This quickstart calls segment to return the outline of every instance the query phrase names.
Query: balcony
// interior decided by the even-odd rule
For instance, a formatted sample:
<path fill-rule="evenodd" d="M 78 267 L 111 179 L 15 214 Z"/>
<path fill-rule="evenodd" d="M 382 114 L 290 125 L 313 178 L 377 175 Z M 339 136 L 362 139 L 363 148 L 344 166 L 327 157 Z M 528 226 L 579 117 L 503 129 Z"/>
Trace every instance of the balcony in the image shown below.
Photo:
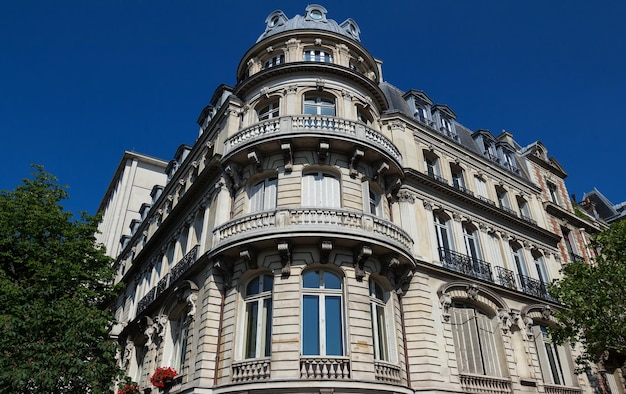
<path fill-rule="evenodd" d="M 326 235 L 333 232 L 338 237 L 361 239 L 365 236 L 374 241 L 382 242 L 391 246 L 395 245 L 399 250 L 409 255 L 413 245 L 413 241 L 408 233 L 393 223 L 375 216 L 356 211 L 352 211 L 334 208 L 281 208 L 274 211 L 266 211 L 253 214 L 234 219 L 215 229 L 213 235 L 213 246 L 218 249 L 223 245 L 253 237 L 260 238 L 264 237 L 271 238 L 277 235 L 292 236 L 298 233 Z"/>
<path fill-rule="evenodd" d="M 549 384 L 545 384 L 544 386 L 546 394 L 578 394 L 582 393 L 582 389 L 575 387 L 571 387 Z"/>
<path fill-rule="evenodd" d="M 523 275 L 517 275 L 518 282 L 516 279 L 516 275 L 513 271 L 500 267 L 496 267 L 496 278 L 497 284 L 509 289 L 522 292 L 529 295 L 549 301 L 556 302 L 559 301 L 549 294 L 547 287 L 547 285 L 539 280 Z"/>
<path fill-rule="evenodd" d="M 271 368 L 271 363 L 269 358 L 264 358 L 260 359 L 256 359 L 233 363 L 232 367 L 233 373 L 232 378 L 232 382 L 246 382 L 262 380 L 266 380 L 270 378 Z"/>
<path fill-rule="evenodd" d="M 332 116 L 312 115 L 304 115 L 284 116 L 263 121 L 242 130 L 230 138 L 225 143 L 225 155 L 229 155 L 251 144 L 265 140 L 278 140 L 285 137 L 296 138 L 300 135 L 310 137 L 312 133 L 319 133 L 319 137 L 328 138 L 335 137 L 346 140 L 353 144 L 358 144 L 373 147 L 389 156 L 399 164 L 402 160 L 400 152 L 391 141 L 379 132 L 364 125 L 362 123 Z"/>
<path fill-rule="evenodd" d="M 401 383 L 401 371 L 399 366 L 385 362 L 377 360 L 374 361 L 375 373 L 376 380 L 383 382 L 396 384 Z"/>
<path fill-rule="evenodd" d="M 145 309 L 174 283 L 178 279 L 196 262 L 199 245 L 195 245 L 175 266 L 171 268 L 170 273 L 168 273 L 138 302 L 137 309 L 137 315 L 144 311 Z"/>
<path fill-rule="evenodd" d="M 432 170 L 428 170 L 427 175 L 432 178 L 441 183 L 448 185 L 448 181 L 443 177 L 439 175 L 434 173 Z"/>
<path fill-rule="evenodd" d="M 511 383 L 509 379 L 480 375 L 474 375 L 462 374 L 460 377 L 460 382 L 464 393 L 488 394 L 511 394 Z"/>
<path fill-rule="evenodd" d="M 523 220 L 533 225 L 537 225 L 537 222 L 529 216 L 522 214 L 520 216 L 522 220 Z"/>
<path fill-rule="evenodd" d="M 457 183 L 453 183 L 453 187 L 458 190 L 462 192 L 471 196 L 474 196 L 474 193 L 470 190 L 463 186 Z"/>
<path fill-rule="evenodd" d="M 343 357 L 314 356 L 312 357 L 308 356 L 306 357 L 302 356 L 300 360 L 300 374 L 302 379 L 327 380 L 345 380 L 350 379 L 350 362 L 349 358 Z"/>
<path fill-rule="evenodd" d="M 479 259 L 466 255 L 458 253 L 442 247 L 439 248 L 440 259 L 444 267 L 471 277 L 491 282 L 493 282 L 493 278 L 490 266 L 490 264 Z"/>

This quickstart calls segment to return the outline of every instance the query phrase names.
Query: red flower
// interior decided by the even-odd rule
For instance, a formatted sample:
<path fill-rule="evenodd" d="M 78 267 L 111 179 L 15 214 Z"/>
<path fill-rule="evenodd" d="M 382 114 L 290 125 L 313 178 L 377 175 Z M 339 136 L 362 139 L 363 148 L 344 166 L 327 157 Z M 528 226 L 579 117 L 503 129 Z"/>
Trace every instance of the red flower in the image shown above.
<path fill-rule="evenodd" d="M 151 383 L 156 387 L 164 388 L 167 382 L 171 381 L 172 379 L 178 375 L 176 371 L 170 367 L 158 367 L 150 378 Z"/>

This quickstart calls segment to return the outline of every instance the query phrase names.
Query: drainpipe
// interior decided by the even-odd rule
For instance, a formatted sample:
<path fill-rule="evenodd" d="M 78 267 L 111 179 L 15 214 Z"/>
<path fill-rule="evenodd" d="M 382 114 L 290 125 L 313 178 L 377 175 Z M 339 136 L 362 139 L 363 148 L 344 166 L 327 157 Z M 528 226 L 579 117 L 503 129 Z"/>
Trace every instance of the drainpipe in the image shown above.
<path fill-rule="evenodd" d="M 226 287 L 224 282 L 223 287 L 223 291 L 221 291 L 221 298 L 219 319 L 218 334 L 216 350 L 215 361 L 214 373 L 213 386 L 217 386 L 220 357 L 222 337 L 223 325 L 223 320 L 225 304 L 225 297 Z"/>
<path fill-rule="evenodd" d="M 398 295 L 400 314 L 401 319 L 402 337 L 404 349 L 405 366 L 406 370 L 407 378 L 407 384 L 408 388 L 411 388 L 410 370 L 407 343 L 406 331 L 403 306 L 402 296 Z"/>

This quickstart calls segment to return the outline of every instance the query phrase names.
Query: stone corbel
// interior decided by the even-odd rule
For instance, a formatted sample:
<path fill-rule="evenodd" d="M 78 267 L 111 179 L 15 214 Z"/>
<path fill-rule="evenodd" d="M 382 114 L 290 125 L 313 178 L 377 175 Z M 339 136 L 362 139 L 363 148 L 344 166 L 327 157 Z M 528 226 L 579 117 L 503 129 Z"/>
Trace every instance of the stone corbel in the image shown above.
<path fill-rule="evenodd" d="M 405 292 L 404 291 L 403 287 L 408 284 L 409 284 L 414 274 L 410 266 L 406 265 L 404 271 L 398 275 L 396 275 L 396 294 L 401 295 Z"/>
<path fill-rule="evenodd" d="M 278 252 L 280 256 L 282 267 L 282 272 L 281 272 L 283 276 L 289 276 L 291 272 L 291 257 L 290 244 L 285 241 L 279 241 L 277 245 Z"/>
<path fill-rule="evenodd" d="M 360 161 L 364 156 L 364 152 L 363 150 L 359 148 L 355 148 L 352 155 L 349 165 L 349 170 L 350 176 L 354 178 L 358 173 L 357 168 Z"/>
<path fill-rule="evenodd" d="M 390 167 L 389 166 L 386 162 L 381 162 L 376 171 L 376 175 L 375 173 L 374 179 L 379 179 L 388 171 Z"/>
<path fill-rule="evenodd" d="M 195 315 L 197 308 L 197 293 L 195 292 L 191 292 L 186 298 L 185 300 L 187 304 L 188 308 L 187 318 L 193 318 Z"/>
<path fill-rule="evenodd" d="M 324 240 L 321 242 L 320 253 L 320 263 L 325 264 L 329 263 L 329 256 L 333 248 L 333 246 L 332 241 L 328 240 Z"/>
<path fill-rule="evenodd" d="M 292 148 L 290 143 L 281 143 L 281 149 L 283 153 L 284 161 L 284 166 L 285 172 L 291 172 L 293 167 L 293 157 Z"/>
<path fill-rule="evenodd" d="M 323 162 L 327 159 L 330 147 L 330 143 L 327 141 L 320 141 L 319 143 L 318 154 L 318 158 L 320 162 Z"/>
<path fill-rule="evenodd" d="M 232 278 L 234 269 L 232 264 L 223 257 L 217 257 L 214 262 L 214 267 L 218 270 L 221 275 L 223 279 L 224 289 L 228 289 L 232 287 Z"/>
<path fill-rule="evenodd" d="M 387 198 L 390 199 L 396 194 L 402 185 L 402 183 L 399 177 L 395 176 L 389 178 L 385 180 L 386 185 L 386 189 L 385 193 Z"/>
<path fill-rule="evenodd" d="M 400 265 L 399 259 L 395 256 L 389 256 L 384 260 L 384 264 L 381 265 L 380 275 L 385 276 L 394 287 L 395 285 L 395 281 L 394 272 Z"/>
<path fill-rule="evenodd" d="M 261 159 L 256 151 L 252 151 L 247 154 L 248 161 L 254 166 L 255 170 L 257 173 L 261 171 L 262 170 Z"/>
<path fill-rule="evenodd" d="M 240 250 L 239 254 L 242 259 L 246 265 L 247 270 L 248 269 L 254 269 L 258 268 L 257 260 L 255 251 L 251 248 L 247 248 L 245 249 Z"/>
<path fill-rule="evenodd" d="M 549 305 L 545 305 L 542 309 L 541 311 L 542 317 L 546 320 L 550 320 L 551 318 L 552 313 L 551 308 Z"/>
<path fill-rule="evenodd" d="M 235 191 L 238 190 L 241 186 L 241 178 L 240 176 L 238 167 L 233 163 L 232 163 L 227 166 L 224 170 L 229 177 L 230 177 L 231 183 Z"/>
<path fill-rule="evenodd" d="M 523 320 L 524 326 L 525 324 L 526 334 L 529 339 L 533 337 L 533 334 L 532 327 L 534 323 L 534 319 L 528 316 L 525 316 Z"/>
<path fill-rule="evenodd" d="M 372 248 L 368 245 L 363 245 L 355 250 L 354 255 L 354 264 L 356 276 L 357 280 L 361 281 L 365 275 L 364 269 L 364 265 L 368 259 L 372 254 Z"/>
<path fill-rule="evenodd" d="M 323 90 L 325 86 L 325 80 L 321 78 L 318 78 L 316 81 L 316 89 L 319 91 L 323 91 Z"/>

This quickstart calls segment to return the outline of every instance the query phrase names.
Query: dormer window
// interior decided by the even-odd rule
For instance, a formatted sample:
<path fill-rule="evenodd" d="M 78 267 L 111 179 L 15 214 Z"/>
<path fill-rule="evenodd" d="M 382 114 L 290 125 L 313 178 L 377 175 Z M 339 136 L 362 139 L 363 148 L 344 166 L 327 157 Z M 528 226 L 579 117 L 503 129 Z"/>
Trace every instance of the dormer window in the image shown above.
<path fill-rule="evenodd" d="M 303 54 L 303 60 L 306 61 L 332 63 L 332 54 L 323 50 L 315 49 L 311 49 L 309 50 L 305 50 Z"/>
<path fill-rule="evenodd" d="M 267 17 L 265 22 L 266 24 L 266 31 L 267 31 L 282 25 L 286 22 L 288 21 L 288 19 L 285 14 L 281 11 L 274 11 Z"/>
<path fill-rule="evenodd" d="M 306 9 L 305 21 L 306 20 L 310 20 L 318 22 L 327 22 L 326 17 L 327 11 L 324 7 L 317 5 L 309 5 Z"/>

